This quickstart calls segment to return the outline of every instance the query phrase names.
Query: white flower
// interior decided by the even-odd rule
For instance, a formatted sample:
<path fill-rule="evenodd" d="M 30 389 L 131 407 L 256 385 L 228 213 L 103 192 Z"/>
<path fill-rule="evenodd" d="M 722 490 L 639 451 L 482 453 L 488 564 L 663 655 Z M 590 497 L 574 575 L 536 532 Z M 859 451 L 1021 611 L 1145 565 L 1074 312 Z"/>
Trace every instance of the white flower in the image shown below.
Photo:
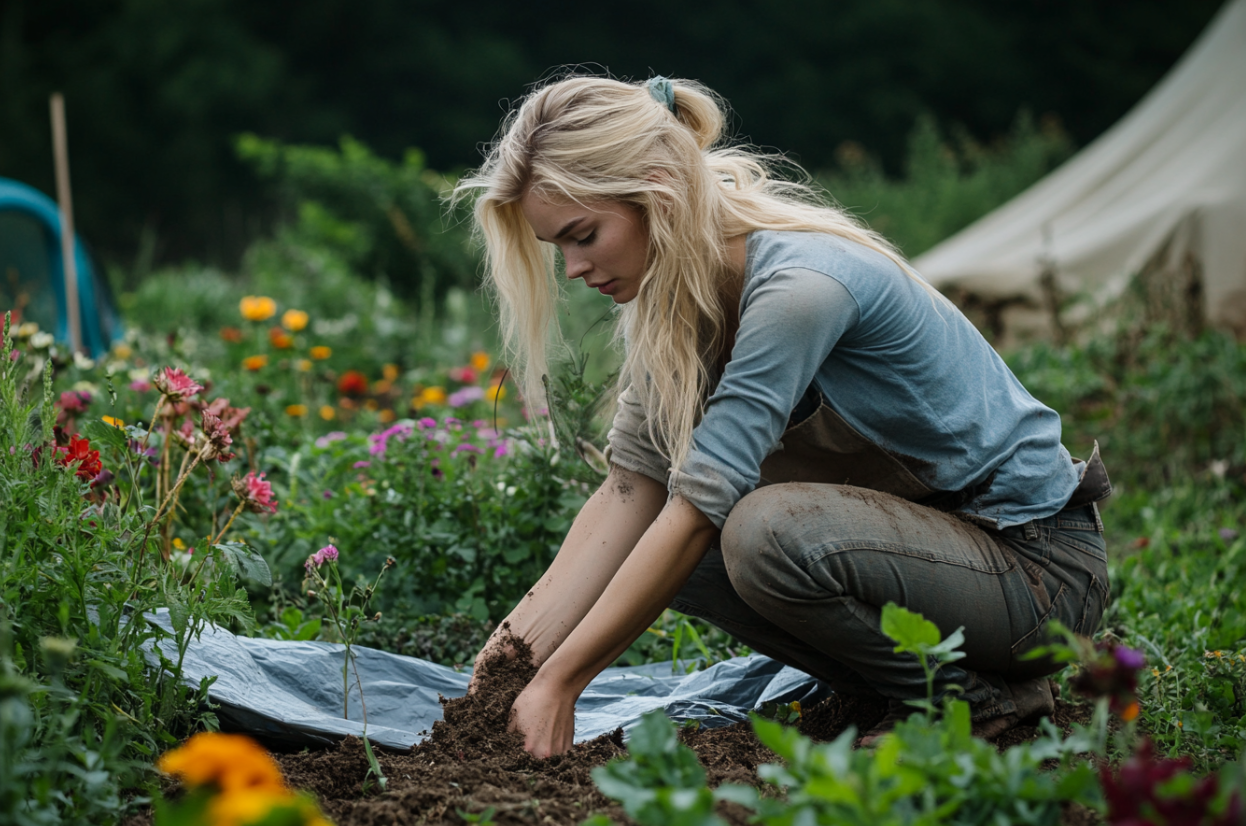
<path fill-rule="evenodd" d="M 54 338 L 52 334 L 45 332 L 35 332 L 30 339 L 30 346 L 36 349 L 43 349 L 51 346 L 54 342 Z"/>

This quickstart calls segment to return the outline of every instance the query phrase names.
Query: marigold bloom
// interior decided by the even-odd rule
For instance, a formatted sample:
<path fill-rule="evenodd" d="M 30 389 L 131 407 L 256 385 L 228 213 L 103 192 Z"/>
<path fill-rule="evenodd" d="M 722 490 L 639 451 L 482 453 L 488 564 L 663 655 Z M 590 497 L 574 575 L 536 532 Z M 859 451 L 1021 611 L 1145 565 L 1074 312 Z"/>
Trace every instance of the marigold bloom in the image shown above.
<path fill-rule="evenodd" d="M 319 410 L 319 415 L 322 420 L 329 421 L 333 420 L 336 416 L 336 412 L 335 408 L 329 405 L 322 405 Z"/>
<path fill-rule="evenodd" d="M 205 388 L 177 368 L 166 367 L 156 373 L 153 379 L 154 386 L 171 401 L 176 402 L 192 398 Z"/>
<path fill-rule="evenodd" d="M 272 345 L 279 349 L 290 349 L 293 345 L 293 337 L 281 327 L 272 327 L 269 331 L 269 338 Z"/>
<path fill-rule="evenodd" d="M 254 372 L 259 370 L 266 366 L 268 362 L 268 356 L 264 354 L 260 354 L 247 357 L 243 360 L 242 365 L 246 370 Z"/>
<path fill-rule="evenodd" d="M 310 348 L 309 353 L 312 359 L 319 360 L 325 360 L 331 357 L 332 353 L 332 349 L 328 346 L 318 345 Z"/>
<path fill-rule="evenodd" d="M 242 791 L 289 792 L 278 766 L 269 754 L 250 738 L 240 735 L 205 732 L 194 735 L 180 747 L 164 754 L 156 764 L 160 771 L 177 777 L 188 786 L 214 785 L 225 794 Z"/>
<path fill-rule="evenodd" d="M 257 322 L 265 321 L 276 314 L 277 306 L 275 300 L 269 297 L 259 296 L 246 296 L 240 300 L 240 313 L 247 320 Z"/>
<path fill-rule="evenodd" d="M 391 409 L 383 409 L 379 412 L 378 417 L 379 421 L 383 423 L 388 423 L 393 421 L 396 417 L 395 412 Z"/>
<path fill-rule="evenodd" d="M 272 498 L 271 484 L 265 481 L 263 472 L 258 476 L 252 471 L 244 478 L 235 477 L 231 483 L 232 489 L 246 505 L 248 510 L 257 513 L 266 512 L 275 513 L 278 506 L 278 501 Z"/>
<path fill-rule="evenodd" d="M 424 388 L 418 397 L 417 402 L 420 404 L 428 404 L 441 405 L 446 403 L 447 399 L 447 395 L 443 387 L 436 386 Z"/>
<path fill-rule="evenodd" d="M 490 366 L 491 361 L 489 355 L 481 350 L 472 354 L 470 361 L 472 367 L 478 372 L 482 372 Z"/>
<path fill-rule="evenodd" d="M 295 309 L 288 309 L 282 316 L 281 323 L 287 329 L 293 332 L 297 332 L 306 328 L 309 320 L 309 316 L 307 312 Z"/>
<path fill-rule="evenodd" d="M 307 415 L 308 411 L 308 406 L 301 404 L 291 404 L 286 407 L 285 411 L 288 416 L 295 417 L 302 417 Z"/>
<path fill-rule="evenodd" d="M 339 393 L 349 396 L 356 396 L 365 394 L 368 389 L 368 380 L 362 373 L 356 370 L 348 370 L 340 376 L 337 386 Z"/>
<path fill-rule="evenodd" d="M 100 419 L 105 423 L 120 429 L 125 427 L 125 422 L 121 419 L 109 416 L 104 416 Z"/>
<path fill-rule="evenodd" d="M 312 368 L 312 362 L 308 359 L 299 359 L 296 363 L 296 367 L 301 372 L 309 372 Z"/>
<path fill-rule="evenodd" d="M 244 333 L 241 329 L 234 327 L 228 326 L 222 328 L 219 332 L 220 338 L 225 341 L 231 343 L 238 343 L 242 341 L 244 337 Z"/>
<path fill-rule="evenodd" d="M 400 371 L 398 365 L 390 363 L 384 365 L 382 369 L 383 378 L 387 381 L 392 382 L 397 380 Z"/>
<path fill-rule="evenodd" d="M 506 394 L 506 389 L 504 385 L 498 384 L 490 386 L 485 394 L 485 398 L 487 401 L 494 402 L 505 398 Z"/>

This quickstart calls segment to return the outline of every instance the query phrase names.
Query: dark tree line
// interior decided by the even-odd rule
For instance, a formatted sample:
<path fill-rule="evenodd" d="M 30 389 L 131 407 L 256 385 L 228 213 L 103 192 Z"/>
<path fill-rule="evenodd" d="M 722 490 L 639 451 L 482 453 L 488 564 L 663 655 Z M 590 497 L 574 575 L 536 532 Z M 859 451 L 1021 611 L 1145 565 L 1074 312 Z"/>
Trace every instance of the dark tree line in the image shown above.
<path fill-rule="evenodd" d="M 418 145 L 434 169 L 453 170 L 475 164 L 507 105 L 530 83 L 569 63 L 636 79 L 656 73 L 702 79 L 733 103 L 737 132 L 756 143 L 788 151 L 811 169 L 828 167 L 843 140 L 857 141 L 894 170 L 916 117 L 926 111 L 983 139 L 1005 132 L 1020 108 L 1059 116 L 1076 143 L 1084 144 L 1113 123 L 1169 69 L 1214 14 L 1222 0 L 920 0 L 722 0 L 712 3 L 635 0 L 630 3 L 373 0 L 0 0 L 0 173 L 53 192 L 47 97 L 55 89 L 66 93 L 78 224 L 108 260 L 130 262 L 142 237 L 156 238 L 164 261 L 188 256 L 229 263 L 274 214 L 272 202 L 251 171 L 234 157 L 232 137 L 242 131 L 298 142 L 331 143 L 349 133 L 390 158 Z"/>

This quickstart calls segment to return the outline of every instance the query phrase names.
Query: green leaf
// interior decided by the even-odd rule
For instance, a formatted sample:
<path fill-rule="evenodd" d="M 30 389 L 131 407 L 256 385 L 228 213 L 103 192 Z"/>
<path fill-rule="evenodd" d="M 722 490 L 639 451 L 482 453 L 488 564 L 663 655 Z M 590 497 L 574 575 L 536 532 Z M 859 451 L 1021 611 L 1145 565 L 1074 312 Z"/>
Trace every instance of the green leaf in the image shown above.
<path fill-rule="evenodd" d="M 940 633 L 937 626 L 920 615 L 899 606 L 889 601 L 882 609 L 882 631 L 898 643 L 894 650 L 898 653 L 907 652 L 917 654 L 922 653 L 924 649 L 937 645 L 940 641 Z"/>
<path fill-rule="evenodd" d="M 127 450 L 128 435 L 124 429 L 106 423 L 99 419 L 93 419 L 85 424 L 81 430 L 83 435 L 92 442 L 92 446 L 97 449 L 101 443 L 115 449 L 123 451 Z"/>
<path fill-rule="evenodd" d="M 270 570 L 265 560 L 243 543 L 220 543 L 212 547 L 223 552 L 244 578 L 250 579 L 265 587 L 271 587 L 272 579 Z"/>
<path fill-rule="evenodd" d="M 174 598 L 169 598 L 169 609 L 170 619 L 175 631 L 176 636 L 180 638 L 184 636 L 188 627 L 190 612 L 188 607 L 182 600 Z"/>

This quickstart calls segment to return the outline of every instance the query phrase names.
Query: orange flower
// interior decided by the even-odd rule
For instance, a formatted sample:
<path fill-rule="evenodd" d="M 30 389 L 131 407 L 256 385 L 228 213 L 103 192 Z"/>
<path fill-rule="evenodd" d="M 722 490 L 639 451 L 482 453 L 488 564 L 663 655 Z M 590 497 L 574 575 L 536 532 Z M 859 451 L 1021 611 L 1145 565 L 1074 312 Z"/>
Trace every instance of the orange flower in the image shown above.
<path fill-rule="evenodd" d="M 267 320 L 276 314 L 277 304 L 272 298 L 261 296 L 245 296 L 240 303 L 240 313 L 246 320 L 258 322 Z"/>
<path fill-rule="evenodd" d="M 245 369 L 253 372 L 261 369 L 267 365 L 269 356 L 262 354 L 246 357 L 242 363 Z"/>
<path fill-rule="evenodd" d="M 397 417 L 392 409 L 383 409 L 378 413 L 378 418 L 381 423 L 390 423 Z"/>
<path fill-rule="evenodd" d="M 319 416 L 326 421 L 332 421 L 336 416 L 336 410 L 331 405 L 324 405 L 319 408 Z"/>
<path fill-rule="evenodd" d="M 1140 712 L 1140 704 L 1135 700 L 1125 707 L 1120 716 L 1124 721 L 1129 722 L 1137 718 Z"/>
<path fill-rule="evenodd" d="M 193 736 L 177 749 L 165 753 L 158 762 L 158 767 L 162 772 L 179 777 L 188 786 L 213 784 L 226 793 L 242 790 L 266 790 L 270 792 L 289 792 L 279 768 L 268 752 L 246 736 L 205 732 Z"/>
<path fill-rule="evenodd" d="M 377 382 L 373 386 L 373 390 L 374 394 L 383 395 L 391 392 L 393 381 L 388 379 L 383 379 Z"/>
<path fill-rule="evenodd" d="M 364 409 L 371 411 L 376 411 L 379 406 L 377 400 L 369 398 L 364 403 Z"/>
<path fill-rule="evenodd" d="M 330 347 L 324 346 L 314 346 L 310 348 L 309 354 L 313 360 L 325 360 L 331 357 L 332 351 Z"/>
<path fill-rule="evenodd" d="M 288 416 L 295 417 L 302 417 L 307 415 L 308 411 L 308 406 L 301 404 L 291 404 L 286 407 L 285 411 Z"/>
<path fill-rule="evenodd" d="M 297 369 L 302 372 L 309 372 L 312 368 L 312 362 L 307 359 L 301 359 L 296 362 Z"/>
<path fill-rule="evenodd" d="M 293 332 L 297 332 L 302 330 L 307 327 L 309 319 L 308 313 L 295 309 L 288 309 L 282 316 L 281 322 L 284 327 Z"/>
<path fill-rule="evenodd" d="M 472 354 L 470 361 L 472 367 L 478 372 L 482 372 L 488 368 L 491 362 L 489 355 L 481 350 Z"/>
<path fill-rule="evenodd" d="M 272 327 L 269 331 L 269 338 L 273 346 L 279 349 L 287 349 L 293 346 L 293 337 L 280 327 Z"/>
<path fill-rule="evenodd" d="M 441 405 L 445 403 L 447 398 L 444 388 L 437 386 L 423 388 L 416 400 L 417 406 L 421 406 L 427 404 Z"/>
<path fill-rule="evenodd" d="M 400 371 L 398 366 L 395 364 L 385 364 L 382 370 L 383 378 L 387 381 L 392 382 L 397 380 Z"/>
<path fill-rule="evenodd" d="M 505 386 L 498 384 L 493 384 L 485 391 L 485 399 L 491 402 L 497 401 L 505 398 L 506 392 Z"/>
<path fill-rule="evenodd" d="M 223 327 L 219 333 L 222 340 L 231 343 L 238 343 L 242 341 L 244 337 L 244 333 L 241 329 L 234 327 Z"/>
<path fill-rule="evenodd" d="M 125 423 L 123 420 L 109 416 L 103 416 L 102 421 L 114 427 L 121 429 L 125 428 Z"/>
<path fill-rule="evenodd" d="M 351 396 L 356 396 L 365 394 L 368 389 L 368 382 L 366 377 L 360 372 L 356 370 L 348 370 L 339 377 L 337 388 L 340 394 Z"/>

